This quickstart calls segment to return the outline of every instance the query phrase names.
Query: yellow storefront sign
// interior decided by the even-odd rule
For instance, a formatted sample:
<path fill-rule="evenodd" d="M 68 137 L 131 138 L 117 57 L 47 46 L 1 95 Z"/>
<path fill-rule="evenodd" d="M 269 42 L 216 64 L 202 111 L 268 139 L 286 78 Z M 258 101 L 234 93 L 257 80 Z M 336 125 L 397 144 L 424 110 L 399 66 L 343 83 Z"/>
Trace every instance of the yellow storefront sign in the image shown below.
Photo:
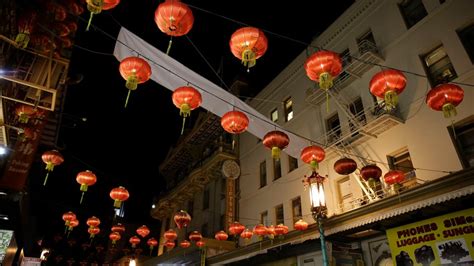
<path fill-rule="evenodd" d="M 387 236 L 389 243 L 394 264 L 398 266 L 411 265 L 421 265 L 426 266 L 433 265 L 446 265 L 458 263 L 462 265 L 469 262 L 474 263 L 474 208 L 464 210 L 402 226 L 387 230 Z"/>

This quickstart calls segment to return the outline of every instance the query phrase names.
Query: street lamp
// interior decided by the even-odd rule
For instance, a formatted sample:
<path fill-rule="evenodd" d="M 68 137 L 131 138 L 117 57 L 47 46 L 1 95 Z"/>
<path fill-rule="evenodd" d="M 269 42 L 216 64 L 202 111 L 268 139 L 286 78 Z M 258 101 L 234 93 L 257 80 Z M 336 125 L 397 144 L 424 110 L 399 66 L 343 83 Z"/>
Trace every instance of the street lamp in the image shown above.
<path fill-rule="evenodd" d="M 325 178 L 317 173 L 316 171 L 313 171 L 311 175 L 307 177 L 306 182 L 309 188 L 312 215 L 314 219 L 317 223 L 319 227 L 321 247 L 322 254 L 323 260 L 323 265 L 326 266 L 328 265 L 328 260 L 325 242 L 323 225 L 323 221 L 327 216 L 327 210 L 323 183 Z"/>

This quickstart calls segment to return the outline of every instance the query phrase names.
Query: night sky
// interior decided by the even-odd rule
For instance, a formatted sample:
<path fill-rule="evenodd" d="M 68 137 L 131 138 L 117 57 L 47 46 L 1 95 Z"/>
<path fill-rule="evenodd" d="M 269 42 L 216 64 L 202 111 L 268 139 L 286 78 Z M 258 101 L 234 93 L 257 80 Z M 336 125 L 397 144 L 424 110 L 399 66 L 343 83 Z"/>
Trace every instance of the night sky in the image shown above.
<path fill-rule="evenodd" d="M 40 222 L 39 226 L 46 236 L 62 230 L 61 213 L 70 210 L 76 212 L 83 223 L 79 230 L 86 231 L 85 220 L 93 215 L 110 222 L 113 215 L 113 202 L 109 196 L 110 189 L 122 185 L 130 191 L 130 198 L 125 204 L 125 222 L 147 224 L 157 239 L 159 231 L 158 222 L 149 216 L 153 197 L 163 191 L 164 184 L 159 172 L 159 165 L 180 136 L 181 120 L 178 109 L 172 104 L 170 91 L 151 81 L 141 85 L 131 95 L 128 107 L 123 107 L 128 90 L 118 70 L 119 63 L 112 55 L 115 41 L 100 30 L 113 37 L 117 36 L 121 24 L 162 51 L 166 51 L 169 37 L 158 30 L 153 18 L 155 10 L 161 1 L 124 0 L 114 9 L 94 16 L 93 22 L 99 29 L 92 27 L 89 32 L 85 32 L 85 22 L 89 15 L 87 11 L 82 15 L 75 38 L 75 44 L 91 51 L 75 47 L 71 54 L 70 77 L 83 75 L 83 80 L 78 84 L 68 86 L 63 118 L 58 147 L 67 161 L 57 168 L 50 177 L 48 187 L 44 188 L 40 185 L 42 177 L 32 183 L 32 196 L 41 198 L 41 208 L 33 210 Z M 264 87 L 306 47 L 301 44 L 266 33 L 269 44 L 267 52 L 248 73 L 237 58 L 231 54 L 228 43 L 232 33 L 242 26 L 219 16 L 224 16 L 307 43 L 313 39 L 335 20 L 354 1 L 307 1 L 273 2 L 269 5 L 263 5 L 262 1 L 195 1 L 187 0 L 187 4 L 218 14 L 218 16 L 191 7 L 195 18 L 194 25 L 188 36 L 215 70 L 221 68 L 224 80 L 228 86 L 237 75 L 242 75 L 249 81 L 250 91 L 248 96 L 252 96 Z M 174 38 L 170 56 L 215 83 L 220 84 L 214 73 L 185 37 Z M 98 183 L 88 189 L 83 206 L 79 205 L 80 194 L 79 187 L 75 180 L 76 173 L 89 169 L 98 176 Z M 34 166 L 33 172 L 43 174 L 43 165 Z M 102 230 L 108 235 L 110 223 Z"/>

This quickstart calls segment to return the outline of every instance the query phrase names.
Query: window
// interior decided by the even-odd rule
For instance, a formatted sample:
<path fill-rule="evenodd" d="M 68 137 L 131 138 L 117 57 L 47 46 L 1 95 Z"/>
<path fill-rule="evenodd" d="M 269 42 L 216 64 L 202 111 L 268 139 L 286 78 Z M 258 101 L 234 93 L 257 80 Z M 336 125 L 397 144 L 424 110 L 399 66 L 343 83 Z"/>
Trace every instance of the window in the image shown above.
<path fill-rule="evenodd" d="M 269 212 L 265 211 L 261 213 L 260 216 L 260 223 L 266 226 L 269 225 L 268 220 L 268 213 Z"/>
<path fill-rule="evenodd" d="M 274 109 L 271 113 L 271 119 L 273 122 L 277 122 L 278 120 L 278 109 Z"/>
<path fill-rule="evenodd" d="M 297 158 L 291 157 L 293 156 L 288 156 L 289 172 L 290 172 L 298 168 L 298 162 Z"/>
<path fill-rule="evenodd" d="M 260 188 L 261 188 L 267 185 L 267 181 L 266 166 L 266 161 L 264 161 L 260 163 Z"/>
<path fill-rule="evenodd" d="M 408 29 L 412 27 L 426 16 L 427 16 L 427 12 L 422 2 L 422 0 L 403 0 L 399 3 L 399 7 L 403 17 L 406 25 Z"/>
<path fill-rule="evenodd" d="M 457 32 L 460 39 L 472 63 L 474 63 L 474 23 Z"/>
<path fill-rule="evenodd" d="M 357 43 L 359 51 L 360 54 L 364 54 L 364 53 L 372 51 L 376 51 L 375 40 L 375 39 L 371 30 L 369 30 L 360 37 L 357 39 Z"/>
<path fill-rule="evenodd" d="M 302 218 L 301 197 L 300 199 L 300 197 L 296 197 L 298 198 L 292 200 L 292 205 L 293 223 L 294 223 L 300 219 Z"/>
<path fill-rule="evenodd" d="M 279 179 L 282 175 L 281 168 L 281 164 L 279 159 L 273 159 L 274 176 L 274 179 L 272 180 L 276 180 Z"/>
<path fill-rule="evenodd" d="M 387 157 L 388 162 L 390 170 L 400 170 L 406 173 L 414 170 L 413 166 L 409 152 L 407 148 L 404 148 L 388 156 Z"/>
<path fill-rule="evenodd" d="M 364 107 L 361 98 L 359 97 L 358 99 L 353 102 L 349 105 L 349 109 L 351 113 L 361 126 L 366 124 L 366 117 L 364 111 Z M 357 130 L 357 126 L 351 121 L 349 121 L 350 128 L 351 132 L 352 132 Z M 356 132 L 351 136 L 355 136 L 359 134 L 360 133 Z"/>
<path fill-rule="evenodd" d="M 190 216 L 193 216 L 194 202 L 195 201 L 192 200 L 188 201 L 187 207 L 187 211 Z"/>
<path fill-rule="evenodd" d="M 345 210 L 349 210 L 353 208 L 353 195 L 351 186 L 351 182 L 349 176 L 345 176 L 337 181 L 337 191 L 339 198 L 339 207 L 336 209 L 339 209 L 343 211 Z"/>
<path fill-rule="evenodd" d="M 285 120 L 286 122 L 290 121 L 293 117 L 293 109 L 292 107 L 293 105 L 291 97 L 288 97 L 284 102 Z"/>
<path fill-rule="evenodd" d="M 456 78 L 457 75 L 451 62 L 448 56 L 443 47 L 444 46 L 440 46 L 435 49 L 422 57 L 423 62 L 430 82 L 433 87 L 437 85 L 442 83 L 446 83 Z"/>
<path fill-rule="evenodd" d="M 285 223 L 284 222 L 284 213 L 283 206 L 282 204 L 275 207 L 275 211 L 276 225 Z"/>
<path fill-rule="evenodd" d="M 205 210 L 209 208 L 209 204 L 210 196 L 209 188 L 206 188 L 203 194 L 203 208 L 201 209 Z"/>
<path fill-rule="evenodd" d="M 350 54 L 350 50 L 348 49 L 346 49 L 340 53 L 340 57 L 342 61 L 342 64 L 343 68 L 347 65 L 352 62 L 352 58 Z"/>
<path fill-rule="evenodd" d="M 470 116 L 467 120 L 461 121 L 454 125 L 454 133 L 452 127 L 449 127 L 449 129 L 459 157 L 464 168 L 468 168 L 474 166 L 474 116 Z"/>
<path fill-rule="evenodd" d="M 201 233 L 203 237 L 208 237 L 208 224 L 206 223 L 202 225 L 201 228 Z"/>
<path fill-rule="evenodd" d="M 330 117 L 326 120 L 328 139 L 329 143 L 335 142 L 335 141 L 339 140 L 340 137 L 342 133 L 341 129 L 340 124 L 339 118 L 337 113 L 336 113 Z"/>

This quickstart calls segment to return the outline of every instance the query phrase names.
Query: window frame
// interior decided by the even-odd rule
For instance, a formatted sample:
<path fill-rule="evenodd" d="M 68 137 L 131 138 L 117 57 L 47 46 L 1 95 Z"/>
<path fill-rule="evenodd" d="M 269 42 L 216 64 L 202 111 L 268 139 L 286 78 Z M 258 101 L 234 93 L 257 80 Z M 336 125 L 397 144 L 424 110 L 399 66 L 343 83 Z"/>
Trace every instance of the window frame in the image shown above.
<path fill-rule="evenodd" d="M 424 16 L 423 16 L 420 18 L 412 19 L 408 17 L 406 7 L 409 5 L 407 4 L 404 5 L 404 0 L 400 1 L 399 2 L 397 5 L 406 27 L 409 29 L 416 25 L 417 24 L 429 15 L 426 8 L 422 0 L 408 0 L 411 1 L 419 1 L 418 7 L 419 6 L 423 7 L 424 12 Z M 415 10 L 414 8 L 412 11 Z"/>
<path fill-rule="evenodd" d="M 294 157 L 293 157 L 290 155 L 288 155 L 288 173 L 289 173 L 297 169 L 298 169 L 299 165 L 298 164 L 298 159 Z M 293 162 L 295 163 L 292 163 Z"/>
<path fill-rule="evenodd" d="M 434 87 L 440 84 L 449 82 L 457 78 L 458 76 L 453 64 L 447 52 L 444 48 L 443 44 L 439 44 L 435 48 L 424 54 L 420 55 L 420 58 L 426 74 L 430 83 L 432 87 Z M 431 55 L 433 55 L 440 49 L 444 50 L 445 56 L 428 65 L 427 58 Z M 446 78 L 435 80 L 438 76 L 433 75 L 440 70 L 444 72 L 449 69 L 452 73 L 452 77 Z M 432 69 L 431 67 L 442 61 L 447 58 L 450 63 L 445 64 L 441 67 Z"/>
<path fill-rule="evenodd" d="M 472 167 L 467 160 L 467 158 L 464 158 L 464 151 L 462 143 L 460 141 L 460 137 L 458 137 L 467 131 L 474 130 L 474 115 L 472 115 L 456 123 L 451 126 L 447 127 L 449 133 L 455 149 L 462 166 L 464 170 L 465 169 Z"/>
<path fill-rule="evenodd" d="M 268 225 L 268 212 L 267 210 L 260 213 L 260 224 L 262 224 L 266 226 Z"/>
<path fill-rule="evenodd" d="M 297 197 L 291 200 L 292 204 L 292 211 L 293 223 L 294 223 L 303 217 L 302 211 L 301 198 L 300 196 Z M 295 205 L 295 202 L 299 202 L 299 209 L 300 215 L 295 215 L 295 207 L 298 207 L 298 205 Z"/>
<path fill-rule="evenodd" d="M 467 54 L 470 59 L 471 63 L 474 64 L 474 40 L 470 38 L 469 39 L 469 35 L 465 36 L 460 34 L 465 34 L 464 31 L 468 30 L 468 32 L 472 32 L 472 35 L 474 35 L 474 21 L 466 26 L 456 31 L 457 34 L 460 41 L 463 46 L 463 47 Z M 471 47 L 467 46 L 469 45 L 465 43 L 469 41 L 471 41 Z M 471 48 L 471 50 L 468 49 Z"/>
<path fill-rule="evenodd" d="M 258 188 L 262 188 L 266 186 L 267 184 L 267 175 L 266 164 L 266 160 L 260 162 L 259 167 L 259 171 L 260 187 Z M 262 166 L 263 164 L 263 168 Z M 262 182 L 263 181 L 265 182 Z"/>
<path fill-rule="evenodd" d="M 282 224 L 284 224 L 284 208 L 283 204 L 278 204 L 280 205 L 275 206 L 274 211 L 275 209 L 275 225 Z M 278 216 L 279 210 L 281 207 L 281 214 L 282 216 L 280 220 Z"/>
<path fill-rule="evenodd" d="M 270 113 L 270 118 L 272 122 L 278 122 L 279 116 L 278 108 L 273 109 Z M 274 119 L 274 114 L 276 114 L 276 119 Z"/>
<path fill-rule="evenodd" d="M 288 97 L 283 101 L 283 105 L 285 117 L 285 122 L 289 122 L 290 121 L 294 118 L 293 101 L 291 96 L 289 97 Z M 287 103 L 290 102 L 291 102 L 290 106 L 288 108 Z M 288 116 L 292 115 L 291 116 L 291 117 Z"/>
<path fill-rule="evenodd" d="M 275 181 L 282 177 L 281 160 L 273 158 L 272 157 L 273 165 L 273 181 Z"/>

